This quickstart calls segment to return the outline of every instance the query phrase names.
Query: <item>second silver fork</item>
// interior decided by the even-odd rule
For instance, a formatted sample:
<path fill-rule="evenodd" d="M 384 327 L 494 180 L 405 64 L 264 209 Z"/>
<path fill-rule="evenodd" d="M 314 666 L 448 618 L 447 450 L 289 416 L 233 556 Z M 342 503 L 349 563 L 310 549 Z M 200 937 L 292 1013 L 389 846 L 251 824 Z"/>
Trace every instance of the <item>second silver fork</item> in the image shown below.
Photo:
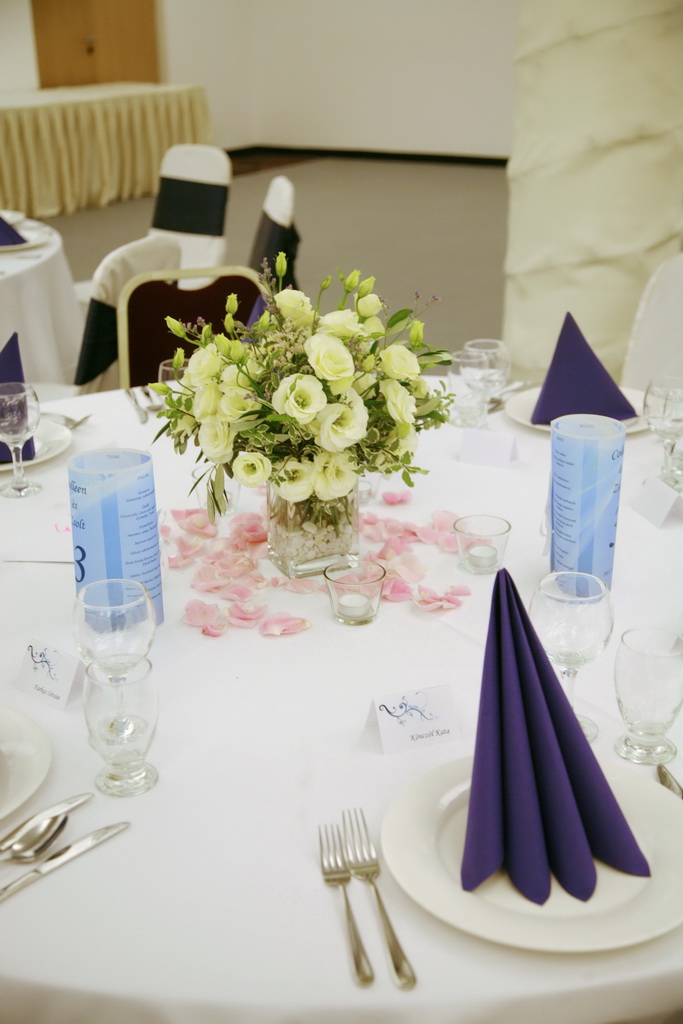
<path fill-rule="evenodd" d="M 374 980 L 374 974 L 361 939 L 346 890 L 347 886 L 351 879 L 351 874 L 346 862 L 339 827 L 334 825 L 319 827 L 319 839 L 321 867 L 325 883 L 342 889 L 344 900 L 348 939 L 357 981 L 364 986 L 371 984 Z"/>
<path fill-rule="evenodd" d="M 412 989 L 416 983 L 416 976 L 396 936 L 375 881 L 381 871 L 376 851 L 371 839 L 362 809 L 343 812 L 343 829 L 347 864 L 352 874 L 370 884 L 373 890 L 396 982 L 403 989 Z"/>

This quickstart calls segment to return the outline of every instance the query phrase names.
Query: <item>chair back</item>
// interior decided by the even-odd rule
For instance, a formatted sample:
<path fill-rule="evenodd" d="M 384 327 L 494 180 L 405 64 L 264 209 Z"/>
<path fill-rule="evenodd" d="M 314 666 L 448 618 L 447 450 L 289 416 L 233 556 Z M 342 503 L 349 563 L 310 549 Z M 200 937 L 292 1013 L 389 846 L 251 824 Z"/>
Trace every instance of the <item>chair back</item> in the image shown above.
<path fill-rule="evenodd" d="M 237 319 L 246 323 L 253 307 L 261 292 L 258 276 L 251 268 L 239 266 L 223 266 L 180 270 L 171 281 L 165 272 L 153 272 L 138 275 L 126 284 L 119 299 L 117 316 L 120 387 L 144 385 L 156 381 L 160 361 L 172 357 L 180 342 L 168 329 L 165 317 L 170 316 L 186 324 L 196 324 L 200 319 L 212 324 L 216 332 L 221 332 L 226 310 L 226 301 L 229 293 L 236 293 L 238 300 Z M 178 283 L 192 277 L 211 279 L 211 283 L 198 289 L 182 289 Z"/>
<path fill-rule="evenodd" d="M 173 145 L 165 154 L 161 162 L 159 186 L 150 234 L 170 233 L 177 237 L 181 246 L 183 268 L 224 265 L 227 249 L 225 227 L 230 184 L 232 179 L 232 166 L 228 154 L 218 147 L 196 144 Z"/>
<path fill-rule="evenodd" d="M 635 316 L 623 368 L 621 382 L 623 386 L 645 389 L 655 374 L 683 375 L 683 252 L 659 265 L 650 278 L 643 292 Z"/>
<path fill-rule="evenodd" d="M 118 387 L 116 360 L 118 356 L 116 309 L 119 297 L 124 286 L 134 275 L 155 270 L 176 270 L 180 265 L 180 245 L 171 237 L 145 237 L 119 247 L 104 257 L 96 269 L 92 281 L 92 296 L 89 302 L 75 381 L 87 391 L 101 390 Z"/>
<path fill-rule="evenodd" d="M 263 260 L 267 260 L 270 267 L 273 272 L 276 257 L 281 250 L 287 256 L 288 270 L 283 282 L 283 287 L 290 285 L 297 289 L 295 266 L 300 237 L 294 225 L 294 212 L 295 192 L 293 184 L 289 178 L 281 175 L 274 177 L 271 181 L 264 200 L 261 217 L 255 236 L 248 265 L 260 272 L 263 268 Z"/>

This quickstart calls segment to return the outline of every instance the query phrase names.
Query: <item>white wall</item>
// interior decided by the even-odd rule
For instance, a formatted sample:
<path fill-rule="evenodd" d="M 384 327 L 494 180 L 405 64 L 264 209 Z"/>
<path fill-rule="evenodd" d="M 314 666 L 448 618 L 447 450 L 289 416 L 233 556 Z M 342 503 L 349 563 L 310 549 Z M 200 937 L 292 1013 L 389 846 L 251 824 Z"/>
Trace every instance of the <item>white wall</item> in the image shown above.
<path fill-rule="evenodd" d="M 513 62 L 516 45 L 518 0 L 286 0 L 157 0 L 162 80 L 204 84 L 209 100 L 216 143 L 228 149 L 258 145 L 477 156 L 507 157 L 511 152 L 514 96 Z M 38 86 L 30 0 L 0 0 L 0 89 L 31 88 Z"/>
<path fill-rule="evenodd" d="M 30 0 L 0 0 L 0 90 L 25 89 L 34 89 L 39 85 Z"/>

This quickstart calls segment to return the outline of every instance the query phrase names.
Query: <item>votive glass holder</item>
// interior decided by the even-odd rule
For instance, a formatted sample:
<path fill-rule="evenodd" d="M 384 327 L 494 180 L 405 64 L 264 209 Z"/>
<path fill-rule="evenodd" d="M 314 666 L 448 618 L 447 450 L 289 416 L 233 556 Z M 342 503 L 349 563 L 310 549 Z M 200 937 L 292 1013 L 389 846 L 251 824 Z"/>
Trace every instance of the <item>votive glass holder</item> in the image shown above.
<path fill-rule="evenodd" d="M 333 564 L 325 568 L 323 573 L 326 583 L 333 613 L 340 623 L 350 625 L 360 625 L 372 622 L 376 616 L 379 608 L 386 572 L 384 568 L 376 562 L 360 560 L 350 567 L 346 564 Z"/>
<path fill-rule="evenodd" d="M 460 566 L 465 571 L 472 574 L 487 574 L 497 572 L 502 566 L 511 526 L 507 520 L 496 516 L 486 515 L 472 515 L 457 519 L 454 524 L 454 529 L 457 539 Z"/>
<path fill-rule="evenodd" d="M 358 478 L 358 502 L 361 507 L 375 502 L 379 495 L 382 476 L 378 473 L 365 473 Z"/>

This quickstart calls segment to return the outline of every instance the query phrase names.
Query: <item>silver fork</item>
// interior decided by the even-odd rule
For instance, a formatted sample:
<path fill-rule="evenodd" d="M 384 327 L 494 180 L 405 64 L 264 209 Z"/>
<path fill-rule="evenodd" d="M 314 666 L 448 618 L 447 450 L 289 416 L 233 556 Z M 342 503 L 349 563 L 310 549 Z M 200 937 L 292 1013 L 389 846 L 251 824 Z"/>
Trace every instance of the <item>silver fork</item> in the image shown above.
<path fill-rule="evenodd" d="M 45 411 L 41 415 L 62 424 L 72 431 L 90 419 L 92 414 L 89 414 L 77 420 L 64 414 L 55 412 Z"/>
<path fill-rule="evenodd" d="M 359 984 L 365 986 L 374 982 L 374 974 L 361 939 L 345 887 L 351 881 L 351 874 L 345 860 L 339 826 L 325 825 L 318 828 L 321 868 L 325 883 L 334 887 L 341 887 L 344 899 L 348 939 L 353 961 L 355 974 Z"/>
<path fill-rule="evenodd" d="M 369 883 L 373 890 L 396 981 L 402 989 L 412 989 L 416 983 L 416 976 L 396 936 L 375 881 L 380 872 L 380 868 L 376 850 L 372 843 L 362 809 L 343 812 L 343 829 L 347 863 L 353 875 Z"/>

